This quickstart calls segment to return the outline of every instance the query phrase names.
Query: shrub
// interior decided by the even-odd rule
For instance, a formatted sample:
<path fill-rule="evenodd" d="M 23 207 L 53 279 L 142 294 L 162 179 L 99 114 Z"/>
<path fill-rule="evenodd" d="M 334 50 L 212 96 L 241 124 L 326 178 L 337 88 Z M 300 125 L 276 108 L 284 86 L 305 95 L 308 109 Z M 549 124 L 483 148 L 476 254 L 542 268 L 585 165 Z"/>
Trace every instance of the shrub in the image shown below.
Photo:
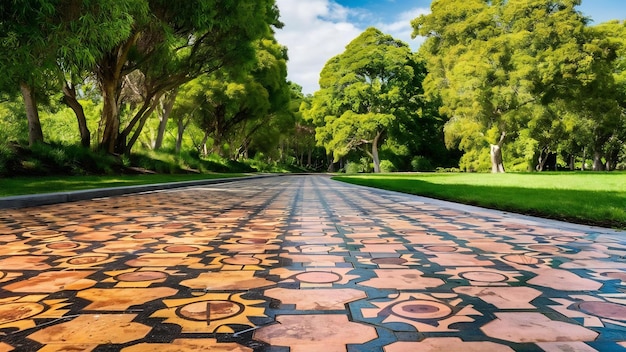
<path fill-rule="evenodd" d="M 421 156 L 415 156 L 411 161 L 412 172 L 413 171 L 433 171 L 434 169 L 433 165 L 432 164 L 428 158 Z"/>
<path fill-rule="evenodd" d="M 354 174 L 363 172 L 363 165 L 359 163 L 353 162 L 348 162 L 345 166 L 345 173 L 348 174 Z"/>
<path fill-rule="evenodd" d="M 396 166 L 390 161 L 388 160 L 384 160 L 380 161 L 380 171 L 384 173 L 387 173 L 396 172 L 397 170 Z"/>
<path fill-rule="evenodd" d="M 14 148 L 9 144 L 0 144 L 0 176 L 11 175 L 15 170 L 19 164 L 17 154 Z"/>

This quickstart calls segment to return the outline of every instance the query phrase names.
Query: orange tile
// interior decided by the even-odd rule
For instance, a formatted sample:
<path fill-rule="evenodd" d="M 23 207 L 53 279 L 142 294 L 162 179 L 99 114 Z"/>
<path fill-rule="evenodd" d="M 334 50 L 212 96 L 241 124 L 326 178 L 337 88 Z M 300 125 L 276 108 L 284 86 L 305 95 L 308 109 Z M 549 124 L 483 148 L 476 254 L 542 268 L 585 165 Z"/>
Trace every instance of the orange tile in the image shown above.
<path fill-rule="evenodd" d="M 373 327 L 352 322 L 344 315 L 327 314 L 329 315 L 282 315 L 276 317 L 277 324 L 262 327 L 254 332 L 254 338 L 272 345 L 289 347 L 291 352 L 318 351 L 346 351 L 348 344 L 362 344 L 378 337 L 376 331 Z"/>

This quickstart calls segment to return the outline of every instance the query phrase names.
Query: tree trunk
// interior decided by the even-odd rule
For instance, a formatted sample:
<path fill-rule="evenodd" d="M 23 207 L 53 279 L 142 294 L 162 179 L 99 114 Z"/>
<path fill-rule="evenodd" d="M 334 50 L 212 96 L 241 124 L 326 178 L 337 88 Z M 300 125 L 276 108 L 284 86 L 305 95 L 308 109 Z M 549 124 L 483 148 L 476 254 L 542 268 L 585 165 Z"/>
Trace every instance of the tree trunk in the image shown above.
<path fill-rule="evenodd" d="M 569 167 L 570 171 L 574 171 L 575 169 L 575 155 L 570 155 L 569 159 Z"/>
<path fill-rule="evenodd" d="M 382 132 L 377 132 L 376 136 L 375 137 L 372 142 L 372 151 L 371 149 L 374 168 L 374 173 L 379 173 L 381 172 L 380 165 L 380 160 L 378 151 L 378 147 L 379 141 L 382 135 Z"/>
<path fill-rule="evenodd" d="M 24 82 L 20 82 L 20 88 L 24 101 L 28 124 L 29 146 L 33 146 L 34 144 L 41 143 L 44 141 L 42 129 L 38 113 L 36 98 L 35 99 L 34 91 L 30 85 Z"/>
<path fill-rule="evenodd" d="M 166 128 L 168 120 L 172 110 L 178 93 L 178 89 L 176 89 L 167 94 L 167 95 L 160 111 L 160 121 L 158 130 L 156 138 L 154 145 L 154 149 L 157 150 L 161 149 L 163 142 Z"/>
<path fill-rule="evenodd" d="M 504 173 L 505 171 L 503 163 L 503 160 L 501 148 L 499 145 L 491 145 L 491 155 L 492 173 Z"/>
<path fill-rule="evenodd" d="M 103 149 L 112 154 L 116 152 L 116 145 L 119 134 L 119 128 L 120 124 L 117 100 L 117 93 L 118 89 L 116 81 L 113 79 L 103 79 L 101 83 L 102 85 L 103 104 L 102 115 L 102 120 L 104 124 L 104 129 L 100 146 Z"/>
<path fill-rule="evenodd" d="M 131 138 L 128 142 L 124 149 L 124 154 L 130 154 L 132 148 L 138 139 L 144 127 L 147 120 L 154 111 L 155 110 L 162 95 L 161 93 L 157 93 L 157 94 L 152 100 L 152 102 L 147 110 L 143 112 L 139 120 L 139 124 L 135 130 Z M 126 136 L 126 129 L 124 132 L 124 136 Z M 130 132 L 130 129 L 127 130 Z M 129 128 L 131 127 L 129 124 Z"/>
<path fill-rule="evenodd" d="M 105 150 L 110 153 L 123 152 L 123 150 L 117 150 L 120 124 L 119 109 L 122 80 L 124 76 L 124 65 L 126 64 L 128 55 L 140 36 L 140 32 L 135 32 L 123 43 L 106 54 L 98 63 L 98 77 L 103 100 L 103 105 L 100 125 L 103 130 L 99 148 Z"/>
<path fill-rule="evenodd" d="M 540 152 L 538 159 L 538 163 L 536 166 L 536 171 L 541 172 L 544 170 L 545 164 L 547 162 L 549 154 L 549 150 L 546 148 L 542 148 L 542 150 Z"/>
<path fill-rule="evenodd" d="M 91 139 L 90 132 L 88 128 L 86 119 L 82 105 L 78 101 L 76 97 L 76 91 L 74 86 L 70 87 L 66 82 L 63 87 L 64 98 L 64 102 L 73 110 L 77 119 L 78 126 L 80 134 L 81 141 L 81 145 L 86 148 L 90 148 Z"/>
<path fill-rule="evenodd" d="M 199 146 L 198 145 L 198 150 L 203 156 L 207 156 L 208 154 L 207 142 L 209 137 L 209 132 L 207 131 L 205 131 L 203 138 Z"/>
<path fill-rule="evenodd" d="M 179 118 L 178 120 L 177 118 L 177 136 L 175 149 L 177 154 L 180 153 L 182 146 L 183 135 L 186 128 L 186 125 L 183 118 Z"/>
<path fill-rule="evenodd" d="M 491 144 L 491 155 L 492 173 L 504 173 L 505 171 L 503 163 L 502 148 L 506 134 L 506 132 L 502 132 L 501 137 L 497 145 Z"/>
<path fill-rule="evenodd" d="M 332 154 L 327 154 L 327 159 L 329 166 L 328 164 L 327 171 L 330 172 L 334 172 L 335 170 L 334 160 Z"/>
<path fill-rule="evenodd" d="M 600 152 L 596 151 L 595 153 L 594 151 L 593 167 L 593 171 L 604 171 L 604 165 L 602 161 L 602 156 Z"/>

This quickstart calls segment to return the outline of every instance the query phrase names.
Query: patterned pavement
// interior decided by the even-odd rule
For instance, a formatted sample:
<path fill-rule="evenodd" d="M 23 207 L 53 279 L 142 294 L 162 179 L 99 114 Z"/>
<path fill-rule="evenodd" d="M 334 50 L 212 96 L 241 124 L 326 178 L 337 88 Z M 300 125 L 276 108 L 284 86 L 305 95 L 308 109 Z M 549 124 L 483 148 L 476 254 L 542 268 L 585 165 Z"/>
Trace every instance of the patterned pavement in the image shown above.
<path fill-rule="evenodd" d="M 16 210 L 0 210 L 0 351 L 269 351 L 274 352 L 333 351 L 626 351 L 626 233 L 514 216 L 339 183 L 324 176 L 285 176 Z"/>

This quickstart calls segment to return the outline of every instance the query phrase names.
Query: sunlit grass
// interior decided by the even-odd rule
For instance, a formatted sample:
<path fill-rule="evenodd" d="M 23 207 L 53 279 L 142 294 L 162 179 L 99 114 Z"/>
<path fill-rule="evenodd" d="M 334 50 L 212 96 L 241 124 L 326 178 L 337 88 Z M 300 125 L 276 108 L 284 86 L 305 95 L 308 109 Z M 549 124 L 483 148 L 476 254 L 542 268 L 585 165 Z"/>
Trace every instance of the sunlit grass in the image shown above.
<path fill-rule="evenodd" d="M 499 174 L 405 174 L 340 176 L 335 179 L 347 182 L 468 204 L 574 222 L 618 228 L 626 228 L 626 173 L 584 173 Z"/>
<path fill-rule="evenodd" d="M 90 189 L 139 185 L 211 179 L 243 176 L 243 174 L 159 174 L 155 175 L 136 175 L 114 176 L 75 176 L 53 177 L 29 177 L 7 178 L 0 178 L 0 197 L 9 196 L 70 191 Z"/>

